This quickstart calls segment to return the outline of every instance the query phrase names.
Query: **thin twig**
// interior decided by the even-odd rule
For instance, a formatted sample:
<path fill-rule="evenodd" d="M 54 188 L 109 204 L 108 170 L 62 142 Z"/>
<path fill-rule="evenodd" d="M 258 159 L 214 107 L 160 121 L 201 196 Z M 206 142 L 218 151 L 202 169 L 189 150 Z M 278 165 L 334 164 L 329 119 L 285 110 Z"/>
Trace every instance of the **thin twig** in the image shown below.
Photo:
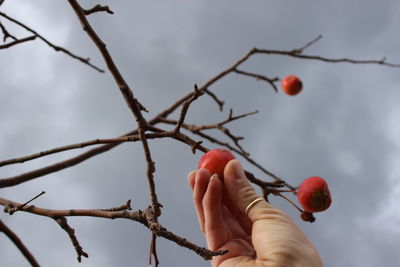
<path fill-rule="evenodd" d="M 157 267 L 159 264 L 159 259 L 158 259 L 156 243 L 157 239 L 157 235 L 153 234 L 152 235 L 151 243 L 150 245 L 149 262 L 149 266 L 152 266 L 152 258 L 154 255 L 155 262 L 155 266 Z"/>
<path fill-rule="evenodd" d="M 194 134 L 198 135 L 207 140 L 213 143 L 226 147 L 230 150 L 235 152 L 239 154 L 249 162 L 267 175 L 275 179 L 275 183 L 284 185 L 285 186 L 294 191 L 295 187 L 285 182 L 285 181 L 263 167 L 258 163 L 244 153 L 229 144 L 216 139 L 200 131 L 196 131 L 198 132 L 194 132 Z M 260 187 L 264 187 L 267 182 L 262 181 L 258 179 L 256 180 L 252 180 L 248 179 L 252 182 L 260 186 Z"/>
<path fill-rule="evenodd" d="M 176 124 L 176 126 L 174 130 L 175 133 L 178 133 L 183 124 L 187 113 L 190 105 L 194 101 L 199 97 L 205 93 L 203 92 L 198 90 L 198 87 L 196 83 L 194 86 L 194 91 L 192 97 L 183 104 L 182 107 L 181 111 L 180 116 Z"/>
<path fill-rule="evenodd" d="M 107 211 L 99 209 L 79 209 L 59 210 L 45 209 L 34 206 L 26 206 L 20 211 L 22 211 L 50 218 L 55 218 L 77 216 L 93 217 L 111 219 L 126 219 L 138 222 L 150 229 L 158 236 L 170 240 L 183 247 L 190 249 L 202 257 L 206 260 L 210 260 L 214 256 L 222 255 L 228 252 L 226 251 L 211 251 L 203 247 L 200 247 L 181 237 L 167 230 L 166 228 L 159 224 L 154 222 L 149 222 L 154 216 L 154 212 L 151 206 L 145 210 L 131 211 L 124 210 L 120 211 Z M 11 201 L 0 197 L 0 205 L 5 207 L 4 211 L 8 212 L 9 208 L 22 205 L 20 203 Z"/>
<path fill-rule="evenodd" d="M 218 125 L 217 128 L 219 130 L 231 139 L 236 146 L 238 148 L 239 148 L 242 153 L 248 156 L 250 155 L 239 143 L 239 141 L 244 139 L 245 138 L 241 136 L 237 136 L 233 135 L 229 129 L 221 125 Z"/>
<path fill-rule="evenodd" d="M 103 153 L 119 145 L 119 143 L 114 144 L 109 144 L 98 147 L 81 154 L 68 160 L 59 162 L 55 164 L 49 165 L 43 168 L 19 175 L 15 177 L 20 179 L 17 184 L 21 183 L 25 181 L 67 168 L 71 167 L 99 154 Z M 258 51 L 255 47 L 249 51 L 232 65 L 216 75 L 199 87 L 199 91 L 205 91 L 210 86 L 230 73 L 241 64 Z M 167 117 L 186 101 L 192 97 L 192 93 L 189 93 L 178 100 L 170 106 L 149 120 L 148 125 L 155 125 L 157 124 Z M 0 188 L 6 186 L 10 182 L 0 179 Z M 293 51 L 297 50 L 295 49 L 290 52 L 286 51 L 284 55 L 293 55 Z M 270 174 L 274 179 L 279 179 L 274 174 Z M 137 129 L 134 131 L 129 134 L 137 134 Z M 266 174 L 270 173 L 264 169 L 263 170 Z M 303 49 L 309 46 L 309 45 L 303 47 Z M 257 168 L 262 166 L 256 165 Z M 13 183 L 9 186 L 15 185 Z M 310 44 L 313 44 L 311 40 Z M 293 186 L 288 188 L 294 188 Z"/>
<path fill-rule="evenodd" d="M 75 249 L 77 254 L 77 258 L 78 262 L 81 262 L 81 258 L 82 256 L 88 258 L 89 256 L 83 249 L 80 244 L 75 234 L 75 230 L 69 226 L 68 222 L 66 218 L 62 216 L 63 217 L 55 217 L 53 218 L 68 235 Z"/>
<path fill-rule="evenodd" d="M 21 205 L 22 206 L 18 206 L 10 208 L 9 208 L 7 212 L 11 215 L 17 211 L 22 209 L 28 204 L 42 195 L 45 194 L 45 191 L 42 191 L 42 192 L 29 200 Z"/>
<path fill-rule="evenodd" d="M 390 67 L 396 67 L 396 68 L 400 67 L 400 64 L 396 64 L 387 62 L 385 57 L 381 59 L 377 60 L 358 60 L 346 58 L 328 58 L 319 56 L 311 55 L 307 55 L 292 51 L 271 50 L 263 49 L 255 49 L 255 53 L 260 54 L 270 54 L 283 55 L 292 57 L 297 58 L 309 60 L 314 60 L 321 61 L 329 63 L 340 63 L 363 64 L 373 64 L 382 65 Z"/>
<path fill-rule="evenodd" d="M 203 91 L 207 94 L 216 102 L 219 107 L 219 108 L 221 112 L 223 111 L 223 107 L 225 103 L 225 102 L 219 99 L 216 94 L 210 91 L 207 88 Z"/>
<path fill-rule="evenodd" d="M 194 133 L 204 130 L 216 129 L 220 131 L 230 138 L 234 143 L 241 151 L 244 154 L 249 155 L 239 143 L 239 141 L 243 139 L 243 137 L 233 135 L 228 128 L 224 127 L 223 125 L 233 121 L 239 119 L 258 113 L 258 111 L 251 112 L 242 114 L 237 116 L 233 116 L 233 112 L 231 108 L 230 111 L 228 118 L 223 121 L 217 123 L 205 125 L 189 125 L 184 123 L 180 126 Z M 177 123 L 175 120 L 160 118 L 160 122 L 168 124 L 176 125 Z"/>
<path fill-rule="evenodd" d="M 303 47 L 292 50 L 293 53 L 303 53 L 303 51 L 320 40 L 321 38 L 322 40 L 322 35 L 318 35 L 316 38 L 310 41 L 303 46 Z"/>
<path fill-rule="evenodd" d="M 5 224 L 4 224 L 2 220 L 0 220 L 0 232 L 3 232 L 15 245 L 28 261 L 32 267 L 38 267 L 40 266 L 35 258 L 17 235 Z"/>
<path fill-rule="evenodd" d="M 135 98 L 131 89 L 123 77 L 115 63 L 105 44 L 97 34 L 87 19 L 82 8 L 77 1 L 73 0 L 68 0 L 72 8 L 75 13 L 81 24 L 83 29 L 92 40 L 98 49 L 114 79 L 118 86 L 120 91 L 124 98 L 129 108 L 139 123 L 145 123 L 138 100 Z"/>
<path fill-rule="evenodd" d="M 97 12 L 106 12 L 110 14 L 114 14 L 114 12 L 110 10 L 108 6 L 102 6 L 98 4 L 92 8 L 88 10 L 84 9 L 83 11 L 86 16 L 90 15 Z"/>
<path fill-rule="evenodd" d="M 88 58 L 83 58 L 74 54 L 68 50 L 62 47 L 56 45 L 52 43 L 45 38 L 37 32 L 31 28 L 27 26 L 21 22 L 13 18 L 2 12 L 0 12 L 0 16 L 1 16 L 16 24 L 35 35 L 44 42 L 58 52 L 60 51 L 72 57 L 73 58 L 78 60 L 98 71 L 100 72 L 104 72 L 105 71 L 101 69 L 94 65 L 90 63 L 90 59 Z"/>
<path fill-rule="evenodd" d="M 278 92 L 278 89 L 276 85 L 275 86 L 275 82 L 279 81 L 279 79 L 278 77 L 272 78 L 273 79 L 267 77 L 263 75 L 252 73 L 236 69 L 235 69 L 232 71 L 238 74 L 254 78 L 258 80 L 262 80 L 270 84 L 272 88 L 273 88 L 275 92 Z"/>
<path fill-rule="evenodd" d="M 19 39 L 15 41 L 2 45 L 0 45 L 0 49 L 6 49 L 15 45 L 25 42 L 31 41 L 36 39 L 36 36 L 29 36 L 31 37 L 22 38 L 24 39 Z"/>
<path fill-rule="evenodd" d="M 47 166 L 24 173 L 18 175 L 13 177 L 5 178 L 0 179 L 0 188 L 13 186 L 48 174 L 70 167 L 74 166 L 92 157 L 110 150 L 111 149 L 120 144 L 121 143 L 113 143 L 105 145 L 90 150 L 86 152 L 82 153 L 77 156 Z M 137 131 L 132 131 L 124 136 L 137 134 Z"/>
<path fill-rule="evenodd" d="M 155 192 L 154 174 L 155 168 L 147 141 L 150 135 L 145 132 L 149 130 L 155 131 L 154 136 L 163 137 L 170 137 L 188 144 L 192 147 L 193 151 L 197 150 L 208 151 L 198 142 L 178 131 L 185 126 L 184 122 L 187 110 L 193 98 L 193 93 L 186 95 L 149 121 L 145 120 L 141 112 L 145 110 L 144 106 L 137 100 L 119 72 L 106 48 L 105 44 L 100 39 L 91 27 L 85 17 L 85 12 L 75 0 L 69 0 L 84 29 L 98 47 L 103 56 L 106 63 L 137 122 L 138 128 L 134 132 L 142 143 L 147 163 L 147 175 L 150 187 L 152 206 L 143 211 L 129 212 L 125 209 L 121 210 L 76 210 L 60 211 L 39 209 L 33 206 L 22 205 L 21 210 L 58 219 L 66 224 L 65 216 L 93 216 L 113 219 L 122 218 L 134 220 L 143 224 L 151 230 L 153 234 L 172 240 L 178 244 L 194 250 L 204 258 L 209 259 L 215 255 L 221 255 L 227 251 L 217 252 L 221 254 L 211 254 L 208 250 L 199 247 L 168 231 L 158 223 L 157 219 L 160 214 L 161 205 L 158 201 Z M 354 60 L 345 58 L 339 59 L 331 59 L 323 57 L 306 55 L 302 54 L 303 50 L 318 41 L 322 37 L 318 37 L 302 47 L 291 51 L 268 50 L 253 48 L 231 66 L 224 70 L 196 89 L 200 92 L 211 93 L 208 89 L 213 84 L 232 72 L 261 79 L 263 76 L 236 69 L 254 54 L 277 54 L 306 59 L 337 63 L 342 62 L 357 64 L 381 64 L 386 66 L 399 67 L 398 64 L 387 63 L 386 59 L 378 60 Z M 76 157 L 22 175 L 16 179 L 12 180 L 0 179 L 0 187 L 6 183 L 10 186 L 69 167 L 73 166 L 83 161 L 113 148 L 122 142 L 101 146 L 81 154 Z M 290 188 L 294 188 L 287 184 L 281 179 L 263 168 L 248 156 L 242 148 L 236 149 L 198 130 L 194 132 L 203 138 L 226 146 L 238 153 L 255 166 L 259 168 L 276 180 L 273 184 L 262 181 L 246 171 L 248 179 L 264 188 L 284 185 Z M 159 130 L 152 126 L 160 122 L 182 105 L 181 115 L 176 124 L 178 130 L 172 131 Z M 0 198 L 0 202 L 10 211 L 14 203 Z M 241 138 L 233 135 L 228 131 L 227 135 L 233 140 Z M 73 242 L 79 256 L 77 245 Z M 222 109 L 221 101 L 216 98 Z M 34 33 L 40 38 L 46 42 L 41 36 Z M 39 212 L 46 212 L 45 215 Z"/>
<path fill-rule="evenodd" d="M 295 187 L 288 184 L 283 180 L 271 172 L 267 170 L 259 164 L 249 157 L 249 155 L 247 152 L 239 150 L 232 146 L 228 143 L 223 142 L 208 135 L 204 133 L 197 129 L 197 126 L 183 124 L 182 127 L 203 138 L 213 143 L 216 143 L 220 145 L 228 148 L 228 149 L 237 153 L 244 157 L 245 159 L 258 168 L 266 174 L 275 179 L 275 182 L 271 183 L 262 181 L 262 180 L 256 178 L 254 175 L 247 171 L 246 172 L 250 181 L 255 184 L 259 185 L 261 188 L 268 187 L 276 187 L 287 186 L 291 191 L 295 190 Z M 164 119 L 160 121 L 171 124 L 176 124 L 176 121 Z M 257 112 L 252 112 L 254 113 L 250 113 L 239 115 L 243 117 L 243 116 L 256 113 Z M 231 113 L 228 119 L 230 118 L 234 119 L 237 117 L 233 117 Z M 207 152 L 208 150 L 204 148 L 200 151 Z M 216 128 L 219 126 L 216 124 L 212 127 Z M 153 127 L 153 129 L 158 130 L 158 128 Z M 211 128 L 206 127 L 210 130 Z"/>
<path fill-rule="evenodd" d="M 75 157 L 53 164 L 31 171 L 14 176 L 0 179 L 0 188 L 9 187 L 17 185 L 28 181 L 78 164 L 94 156 L 107 151 L 124 142 L 131 141 L 139 141 L 142 139 L 133 133 L 137 131 L 133 131 L 122 137 L 111 139 L 98 139 L 76 144 L 41 152 L 31 155 L 25 157 L 7 160 L 3 162 L 3 167 L 5 163 L 10 164 L 29 160 L 41 156 L 46 155 L 54 151 L 64 151 L 67 149 L 76 148 L 80 148 L 81 145 L 91 145 L 99 143 L 101 140 L 107 144 L 93 149 L 83 153 Z M 150 139 L 170 137 L 187 144 L 191 146 L 192 150 L 199 149 L 203 151 L 207 150 L 199 145 L 202 142 L 195 141 L 189 137 L 181 133 L 176 133 L 172 131 L 164 131 L 160 129 L 153 128 L 159 130 L 154 133 L 145 134 L 146 138 Z"/>
<path fill-rule="evenodd" d="M 103 58 L 109 70 L 118 86 L 120 91 L 124 98 L 126 103 L 133 114 L 136 120 L 138 127 L 138 134 L 141 141 L 147 165 L 147 176 L 149 185 L 152 204 L 158 217 L 161 213 L 160 206 L 156 192 L 154 178 L 155 164 L 152 158 L 151 154 L 145 134 L 148 124 L 148 123 L 144 118 L 141 111 L 145 110 L 144 106 L 135 98 L 133 92 L 123 77 L 115 63 L 105 44 L 97 34 L 87 19 L 82 8 L 76 0 L 68 0 L 71 6 L 79 20 L 84 30 L 92 40 L 97 47 Z"/>
<path fill-rule="evenodd" d="M 111 212 L 115 211 L 132 210 L 131 206 L 131 202 L 130 198 L 127 202 L 122 205 L 121 205 L 117 207 L 109 208 L 105 209 L 101 209 L 99 210 L 107 211 L 111 211 Z"/>
<path fill-rule="evenodd" d="M 2 30 L 3 36 L 3 42 L 4 42 L 8 39 L 6 38 L 10 38 L 14 40 L 15 42 L 17 39 L 17 38 L 9 33 L 3 24 L 0 21 L 0 29 Z"/>
<path fill-rule="evenodd" d="M 102 144 L 120 144 L 126 142 L 133 142 L 140 141 L 139 135 L 129 135 L 127 136 L 123 136 L 115 138 L 103 139 L 95 139 L 74 144 L 64 146 L 50 149 L 39 152 L 29 155 L 17 158 L 8 159 L 0 162 L 0 167 L 8 165 L 17 163 L 21 163 L 32 160 L 49 155 L 66 151 L 76 149 L 81 149 L 90 146 Z M 151 139 L 159 138 L 164 137 L 157 134 L 146 134 L 146 138 Z"/>
<path fill-rule="evenodd" d="M 223 120 L 223 121 L 211 124 L 201 125 L 195 125 L 183 124 L 183 127 L 188 130 L 194 132 L 203 130 L 216 129 L 220 126 L 224 125 L 233 121 L 247 117 L 258 113 L 258 111 L 257 110 L 252 112 L 244 113 L 233 117 L 233 113 L 231 108 L 227 119 Z M 174 120 L 162 118 L 159 121 L 168 124 L 176 124 L 176 121 Z"/>
<path fill-rule="evenodd" d="M 188 145 L 192 148 L 192 152 L 195 153 L 196 149 L 201 151 L 206 152 L 209 150 L 201 145 L 202 141 L 196 141 L 191 138 L 188 136 L 180 132 L 181 131 L 177 132 L 175 130 L 169 131 L 165 131 L 161 129 L 154 126 L 150 126 L 152 127 L 149 127 L 149 130 L 153 131 L 161 136 L 173 138 L 174 139 L 187 144 Z M 182 126 L 185 125 L 184 123 Z"/>
<path fill-rule="evenodd" d="M 301 213 L 304 211 L 295 203 L 290 199 L 285 196 L 279 192 L 277 191 L 272 191 L 271 193 L 280 197 L 286 200 L 287 201 L 293 206 Z"/>
<path fill-rule="evenodd" d="M 200 91 L 204 91 L 207 93 L 209 87 L 229 74 L 236 68 L 241 64 L 247 60 L 251 55 L 255 53 L 254 49 L 252 49 L 249 51 L 242 57 L 233 64 L 210 79 L 203 84 L 198 88 Z M 180 106 L 192 96 L 192 93 L 190 93 L 178 100 L 169 107 L 154 117 L 153 122 L 151 125 L 153 125 L 158 122 L 158 120 L 162 118 L 166 118 L 172 113 Z M 222 108 L 221 105 L 222 101 L 217 101 L 218 104 L 219 102 L 220 108 Z"/>

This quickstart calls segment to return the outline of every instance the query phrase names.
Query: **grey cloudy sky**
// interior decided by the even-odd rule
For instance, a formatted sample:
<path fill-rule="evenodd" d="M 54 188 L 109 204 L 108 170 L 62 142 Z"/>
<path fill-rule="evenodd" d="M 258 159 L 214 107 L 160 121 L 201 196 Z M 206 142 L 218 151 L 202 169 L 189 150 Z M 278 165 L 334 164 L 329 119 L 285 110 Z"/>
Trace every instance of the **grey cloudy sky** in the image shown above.
<path fill-rule="evenodd" d="M 257 55 L 241 67 L 270 77 L 297 74 L 304 82 L 304 91 L 295 97 L 275 93 L 267 84 L 244 77 L 229 76 L 211 88 L 226 103 L 225 112 L 220 114 L 214 102 L 205 96 L 193 104 L 188 115 L 188 123 L 213 123 L 226 117 L 230 107 L 236 114 L 258 110 L 259 114 L 231 124 L 232 132 L 245 137 L 242 143 L 256 161 L 292 184 L 297 184 L 307 177 L 317 175 L 324 177 L 329 181 L 333 198 L 332 206 L 327 212 L 318 214 L 316 223 L 310 224 L 300 221 L 295 210 L 281 199 L 272 199 L 273 203 L 289 213 L 315 244 L 327 266 L 397 266 L 400 258 L 398 241 L 400 237 L 400 169 L 398 163 L 400 159 L 400 69 L 371 65 L 330 64 L 275 56 Z M 399 47 L 400 3 L 394 0 L 378 1 L 349 0 L 326 1 L 207 1 L 108 1 L 115 15 L 94 14 L 90 20 L 110 51 L 134 93 L 149 110 L 148 119 L 191 90 L 194 83 L 201 84 L 228 66 L 253 47 L 288 50 L 300 47 L 320 34 L 324 37 L 305 52 L 333 58 L 378 59 L 386 56 L 389 61 L 400 63 Z M 97 138 L 114 137 L 131 130 L 135 123 L 109 73 L 101 74 L 62 54 L 55 52 L 39 40 L 0 51 L 0 150 L 1 160 L 33 153 L 49 148 Z M 22 202 L 44 190 L 47 194 L 34 202 L 36 206 L 57 209 L 114 207 L 132 198 L 134 209 L 144 209 L 149 203 L 143 156 L 140 143 L 124 145 L 72 168 L 11 188 L 1 189 L 2 197 Z M 150 233 L 142 226 L 131 221 L 88 218 L 69 218 L 70 222 L 89 258 L 78 264 L 74 250 L 66 234 L 52 221 L 46 218 L 18 212 L 12 216 L 0 213 L 0 218 L 18 234 L 43 266 L 147 266 Z M 164 138 L 150 144 L 157 169 L 156 179 L 159 198 L 164 207 L 160 222 L 170 230 L 200 245 L 205 245 L 191 201 L 191 193 L 187 185 L 186 174 L 196 167 L 200 154 L 192 155 L 188 147 Z M 6 1 L 0 10 L 28 24 L 51 41 L 85 57 L 90 56 L 93 63 L 104 68 L 104 64 L 93 44 L 82 30 L 67 1 Z M 197 255 L 166 240 L 158 239 L 158 253 L 162 266 L 210 266 Z M 72 151 L 18 165 L 0 168 L 0 177 L 7 177 L 76 155 L 79 151 Z M 3 235 L 0 239 L 0 266 L 29 266 L 13 245 Z M 10 25 L 9 30 L 20 38 L 28 34 Z M 266 179 L 256 168 L 243 161 L 245 168 Z M 99 2 L 80 1 L 86 8 Z M 205 143 L 210 149 L 216 146 Z"/>

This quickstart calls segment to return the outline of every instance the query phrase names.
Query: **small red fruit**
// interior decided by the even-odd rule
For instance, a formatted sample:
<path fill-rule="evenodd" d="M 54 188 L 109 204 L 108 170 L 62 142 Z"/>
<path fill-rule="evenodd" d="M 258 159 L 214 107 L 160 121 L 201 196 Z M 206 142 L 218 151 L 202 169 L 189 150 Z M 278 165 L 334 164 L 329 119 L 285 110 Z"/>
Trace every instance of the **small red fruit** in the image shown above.
<path fill-rule="evenodd" d="M 300 216 L 301 217 L 303 221 L 309 222 L 311 223 L 315 221 L 315 216 L 314 218 L 313 213 L 305 211 L 303 211 Z"/>
<path fill-rule="evenodd" d="M 314 177 L 310 177 L 304 180 L 301 184 L 298 189 L 298 200 L 301 205 L 306 212 L 318 212 L 326 210 L 330 206 L 331 202 L 331 196 L 328 187 L 328 185 L 324 179 L 315 175 Z"/>
<path fill-rule="evenodd" d="M 198 168 L 204 168 L 208 170 L 211 174 L 218 174 L 218 175 L 222 180 L 223 178 L 224 168 L 229 161 L 235 158 L 233 154 L 227 150 L 222 148 L 217 149 L 211 150 L 204 154 L 201 158 L 198 165 Z"/>
<path fill-rule="evenodd" d="M 298 94 L 302 89 L 302 82 L 297 76 L 293 75 L 289 75 L 285 77 L 284 77 L 281 83 L 282 91 L 288 95 L 292 95 L 291 96 Z"/>

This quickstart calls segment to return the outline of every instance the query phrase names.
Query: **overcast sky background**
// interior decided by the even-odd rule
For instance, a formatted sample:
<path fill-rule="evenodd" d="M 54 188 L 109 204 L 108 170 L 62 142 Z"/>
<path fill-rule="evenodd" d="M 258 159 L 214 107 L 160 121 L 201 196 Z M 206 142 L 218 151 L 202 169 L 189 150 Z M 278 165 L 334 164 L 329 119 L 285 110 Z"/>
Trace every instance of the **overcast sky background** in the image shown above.
<path fill-rule="evenodd" d="M 397 266 L 400 258 L 398 241 L 400 237 L 400 105 L 400 69 L 370 65 L 332 64 L 274 56 L 256 55 L 240 68 L 272 77 L 295 74 L 302 78 L 305 89 L 296 97 L 277 94 L 266 83 L 231 74 L 211 88 L 226 103 L 223 114 L 211 99 L 205 96 L 191 106 L 186 122 L 199 124 L 212 123 L 225 119 L 231 107 L 235 114 L 259 110 L 258 114 L 230 124 L 231 131 L 246 138 L 241 143 L 256 161 L 291 184 L 297 185 L 306 177 L 317 175 L 328 179 L 333 199 L 332 207 L 326 212 L 316 215 L 317 219 L 312 225 L 301 221 L 296 210 L 283 200 L 273 198 L 272 202 L 291 215 L 316 246 L 327 266 Z M 190 91 L 195 83 L 202 84 L 235 61 L 253 47 L 288 50 L 300 47 L 320 34 L 324 38 L 304 52 L 331 58 L 378 59 L 386 56 L 390 62 L 400 63 L 399 47 L 400 3 L 394 0 L 376 1 L 348 0 L 326 1 L 208 1 L 108 1 L 115 15 L 97 14 L 90 16 L 90 21 L 109 49 L 122 73 L 137 97 L 150 111 L 145 117 L 150 118 Z M 97 138 L 115 137 L 133 129 L 135 122 L 110 74 L 101 74 L 37 40 L 0 51 L 0 160 L 29 154 L 50 148 Z M 143 209 L 150 203 L 141 144 L 126 144 L 74 167 L 14 187 L 1 190 L 1 197 L 23 202 L 44 190 L 47 194 L 34 201 L 35 206 L 54 209 L 115 207 L 132 198 L 133 209 Z M 151 233 L 140 224 L 131 221 L 88 218 L 68 218 L 89 258 L 77 263 L 75 251 L 67 235 L 50 219 L 20 212 L 12 216 L 2 213 L 0 218 L 15 231 L 43 266 L 147 266 Z M 158 196 L 164 207 L 160 222 L 171 231 L 205 247 L 205 242 L 199 229 L 186 178 L 187 173 L 196 168 L 200 153 L 193 156 L 189 148 L 172 140 L 163 139 L 149 142 L 157 169 L 156 178 Z M 67 1 L 6 1 L 0 10 L 32 27 L 51 41 L 85 57 L 91 57 L 94 64 L 106 67 L 95 47 L 83 31 Z M 162 266 L 210 266 L 193 252 L 160 238 L 158 242 L 158 253 Z M 0 178 L 8 177 L 64 159 L 82 152 L 77 150 L 0 169 Z M 30 266 L 9 240 L 0 236 L 0 266 Z M 30 35 L 0 18 L 9 31 L 20 38 Z M 245 168 L 266 180 L 270 179 L 243 160 Z M 99 1 L 80 1 L 87 9 Z M 207 148 L 217 147 L 206 142 Z"/>

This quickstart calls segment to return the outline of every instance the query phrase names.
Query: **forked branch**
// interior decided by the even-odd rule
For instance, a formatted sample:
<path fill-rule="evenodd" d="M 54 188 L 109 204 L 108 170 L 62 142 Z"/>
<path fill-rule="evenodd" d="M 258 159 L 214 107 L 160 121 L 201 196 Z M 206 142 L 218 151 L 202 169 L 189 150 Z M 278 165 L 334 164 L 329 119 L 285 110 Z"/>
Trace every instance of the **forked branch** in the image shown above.
<path fill-rule="evenodd" d="M 90 59 L 88 58 L 83 58 L 79 56 L 78 56 L 66 49 L 60 46 L 58 46 L 54 44 L 45 38 L 36 31 L 29 27 L 25 24 L 13 18 L 2 12 L 0 12 L 0 16 L 1 16 L 14 23 L 21 27 L 30 32 L 47 44 L 48 46 L 52 47 L 55 51 L 59 52 L 60 51 L 75 59 L 76 59 L 87 65 L 100 72 L 104 72 L 105 71 L 101 69 L 94 65 L 90 63 Z"/>
<path fill-rule="evenodd" d="M 202 257 L 206 260 L 210 260 L 212 257 L 225 254 L 228 251 L 211 251 L 203 247 L 199 247 L 186 239 L 179 236 L 167 230 L 166 228 L 154 221 L 154 211 L 151 206 L 144 210 L 130 211 L 126 209 L 114 211 L 111 209 L 79 209 L 61 210 L 45 209 L 34 206 L 30 206 L 26 205 L 19 211 L 26 212 L 55 219 L 68 234 L 78 254 L 78 257 L 87 255 L 81 248 L 72 228 L 68 226 L 67 222 L 65 217 L 72 217 L 76 216 L 93 217 L 111 219 L 125 219 L 138 222 L 152 230 L 153 233 L 159 236 L 174 242 L 180 246 L 190 249 Z M 7 212 L 14 207 L 23 205 L 20 203 L 11 201 L 0 197 L 0 205 L 5 207 L 5 212 Z"/>
<path fill-rule="evenodd" d="M 15 45 L 17 45 L 21 43 L 31 41 L 36 39 L 36 36 L 29 36 L 31 37 L 27 37 L 22 39 L 18 39 L 12 42 L 2 45 L 0 45 L 0 49 L 6 49 Z"/>
<path fill-rule="evenodd" d="M 208 94 L 217 104 L 222 112 L 224 102 L 215 95 L 210 89 L 215 83 L 232 73 L 237 74 L 267 82 L 277 92 L 276 83 L 280 77 L 270 78 L 265 75 L 247 71 L 238 68 L 255 54 L 271 54 L 288 56 L 305 60 L 315 60 L 330 63 L 375 64 L 393 67 L 400 67 L 400 65 L 387 62 L 385 58 L 378 60 L 357 60 L 345 58 L 329 58 L 305 54 L 303 52 L 322 38 L 319 36 L 299 48 L 288 51 L 253 48 L 227 68 L 200 86 L 196 85 L 194 90 L 181 98 L 150 120 L 145 119 L 142 112 L 147 110 L 141 102 L 135 98 L 133 92 L 118 69 L 105 44 L 100 38 L 87 20 L 87 16 L 97 12 L 114 13 L 106 6 L 97 5 L 90 9 L 86 10 L 81 7 L 76 0 L 68 0 L 85 31 L 97 47 L 103 58 L 136 122 L 136 129 L 118 138 L 104 139 L 97 139 L 52 149 L 26 156 L 0 162 L 0 167 L 10 164 L 19 163 L 68 150 L 97 145 L 99 146 L 72 158 L 35 170 L 12 177 L 0 179 L 0 188 L 12 186 L 67 168 L 74 166 L 92 157 L 108 151 L 122 143 L 140 141 L 142 145 L 147 164 L 147 169 L 146 173 L 150 190 L 151 206 L 143 210 L 131 211 L 130 201 L 120 206 L 108 209 L 49 210 L 27 205 L 27 203 L 21 204 L 0 198 L 0 204 L 5 206 L 5 211 L 11 214 L 17 211 L 24 211 L 54 219 L 69 235 L 80 261 L 82 256 L 87 257 L 79 243 L 72 228 L 68 225 L 66 217 L 79 216 L 98 217 L 112 219 L 127 219 L 141 223 L 152 232 L 154 244 L 152 252 L 156 258 L 155 237 L 162 237 L 170 240 L 181 246 L 188 248 L 194 251 L 205 259 L 209 259 L 217 255 L 223 255 L 226 251 L 212 252 L 204 248 L 200 247 L 169 231 L 158 222 L 158 218 L 161 214 L 161 205 L 158 200 L 154 178 L 155 168 L 148 142 L 149 140 L 159 138 L 171 138 L 184 143 L 191 147 L 192 151 L 200 150 L 204 152 L 209 150 L 198 141 L 182 132 L 186 130 L 202 139 L 224 146 L 244 157 L 250 163 L 276 180 L 272 182 L 265 182 L 246 170 L 246 175 L 251 182 L 261 187 L 267 198 L 268 193 L 281 192 L 275 189 L 285 186 L 294 191 L 295 188 L 254 161 L 239 143 L 242 137 L 234 135 L 224 124 L 254 113 L 235 116 L 230 111 L 228 119 L 222 122 L 206 125 L 190 125 L 185 123 L 187 113 L 191 104 L 201 95 Z M 64 48 L 54 45 L 31 28 L 0 11 L 0 16 L 16 24 L 35 35 L 19 40 L 9 33 L 0 22 L 5 41 L 8 37 L 15 41 L 0 46 L 0 49 L 9 47 L 38 38 L 57 51 L 61 51 L 99 71 L 104 72 L 90 63 L 89 59 L 85 59 L 75 55 Z M 231 145 L 204 132 L 209 129 L 216 129 L 224 133 L 236 146 Z M 155 126 L 162 123 L 167 123 L 175 125 L 174 130 L 168 131 Z M 179 108 L 182 108 L 178 119 L 173 120 L 168 117 Z M 7 231 L 0 220 L 0 230 Z M 4 0 L 0 0 L 1 5 Z"/>

